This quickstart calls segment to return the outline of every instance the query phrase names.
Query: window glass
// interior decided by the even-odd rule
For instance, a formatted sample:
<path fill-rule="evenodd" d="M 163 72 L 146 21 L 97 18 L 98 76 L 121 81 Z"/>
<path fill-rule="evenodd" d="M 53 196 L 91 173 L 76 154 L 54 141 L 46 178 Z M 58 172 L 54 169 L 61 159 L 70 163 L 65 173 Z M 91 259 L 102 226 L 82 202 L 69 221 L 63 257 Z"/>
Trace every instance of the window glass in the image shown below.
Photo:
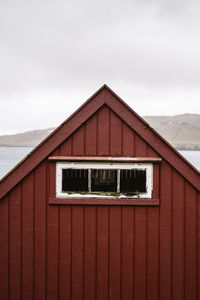
<path fill-rule="evenodd" d="M 62 172 L 62 191 L 65 192 L 88 192 L 88 170 L 86 169 L 63 169 Z"/>
<path fill-rule="evenodd" d="M 146 191 L 146 171 L 144 170 L 132 169 L 128 169 L 130 170 L 121 170 L 120 175 L 120 192 L 123 193 L 135 193 L 133 194 L 141 193 L 145 193 Z"/>
<path fill-rule="evenodd" d="M 111 169 L 92 169 L 91 172 L 91 191 L 94 192 L 117 192 L 117 170 Z"/>

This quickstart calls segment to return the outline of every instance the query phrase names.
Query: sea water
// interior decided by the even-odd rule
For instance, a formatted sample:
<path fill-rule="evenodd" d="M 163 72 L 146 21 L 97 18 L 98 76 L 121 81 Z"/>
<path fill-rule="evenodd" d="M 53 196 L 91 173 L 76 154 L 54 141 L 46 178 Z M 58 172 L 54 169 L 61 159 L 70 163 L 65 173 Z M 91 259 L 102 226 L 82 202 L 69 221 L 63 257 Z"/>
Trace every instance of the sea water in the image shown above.
<path fill-rule="evenodd" d="M 31 147 L 0 147 L 0 178 L 2 178 L 4 176 L 18 164 L 28 153 L 30 153 L 33 148 Z"/>

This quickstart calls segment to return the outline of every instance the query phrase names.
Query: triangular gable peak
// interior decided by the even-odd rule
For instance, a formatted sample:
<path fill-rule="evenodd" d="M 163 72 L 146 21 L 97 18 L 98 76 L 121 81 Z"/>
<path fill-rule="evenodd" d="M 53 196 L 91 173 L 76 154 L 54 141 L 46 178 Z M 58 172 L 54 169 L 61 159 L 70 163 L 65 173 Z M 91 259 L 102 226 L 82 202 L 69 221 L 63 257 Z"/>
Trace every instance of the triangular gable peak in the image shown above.
<path fill-rule="evenodd" d="M 33 150 L 29 156 L 1 180 L 0 199 L 4 196 L 18 183 L 38 165 L 42 161 L 60 145 L 96 112 L 103 106 L 107 106 L 128 125 L 148 144 L 163 158 L 172 166 L 199 191 L 200 189 L 200 173 L 188 162 L 170 145 L 137 114 L 107 86 L 105 85 L 100 89 L 90 98 L 76 111 L 39 145 Z"/>

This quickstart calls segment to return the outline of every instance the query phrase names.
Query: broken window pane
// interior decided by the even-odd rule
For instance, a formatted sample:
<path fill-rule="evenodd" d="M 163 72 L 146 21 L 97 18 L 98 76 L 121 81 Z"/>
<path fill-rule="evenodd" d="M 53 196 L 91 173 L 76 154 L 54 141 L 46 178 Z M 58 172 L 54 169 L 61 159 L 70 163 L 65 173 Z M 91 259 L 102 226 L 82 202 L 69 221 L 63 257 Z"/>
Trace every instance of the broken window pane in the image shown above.
<path fill-rule="evenodd" d="M 123 193 L 131 193 L 135 194 L 140 193 L 146 193 L 146 170 L 131 169 L 127 170 L 121 170 L 120 173 L 120 192 Z"/>
<path fill-rule="evenodd" d="M 63 169 L 62 172 L 62 191 L 65 192 L 88 192 L 88 170 L 86 169 Z"/>
<path fill-rule="evenodd" d="M 92 169 L 91 172 L 91 191 L 94 192 L 117 192 L 117 170 L 109 169 Z"/>

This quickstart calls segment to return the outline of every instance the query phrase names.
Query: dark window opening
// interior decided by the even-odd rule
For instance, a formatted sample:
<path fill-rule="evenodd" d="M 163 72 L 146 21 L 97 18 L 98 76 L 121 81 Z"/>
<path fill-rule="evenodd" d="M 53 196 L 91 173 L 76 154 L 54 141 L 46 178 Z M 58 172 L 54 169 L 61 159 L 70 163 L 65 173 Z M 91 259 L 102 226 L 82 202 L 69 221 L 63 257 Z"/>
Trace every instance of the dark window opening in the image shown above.
<path fill-rule="evenodd" d="M 65 192 L 88 192 L 88 170 L 86 169 L 63 169 L 62 172 L 62 191 Z"/>
<path fill-rule="evenodd" d="M 123 195 L 136 195 L 144 193 L 147 193 L 147 169 L 89 169 L 72 169 L 62 169 L 62 192 L 70 193 L 71 194 L 75 193 L 80 194 L 97 194 L 114 195 L 118 196 Z"/>
<path fill-rule="evenodd" d="M 91 191 L 94 192 L 117 192 L 117 170 L 109 169 L 92 169 L 91 172 Z"/>
<path fill-rule="evenodd" d="M 131 170 L 121 170 L 120 173 L 120 192 L 123 193 L 145 193 L 146 191 L 146 171 L 144 170 L 133 169 Z"/>

